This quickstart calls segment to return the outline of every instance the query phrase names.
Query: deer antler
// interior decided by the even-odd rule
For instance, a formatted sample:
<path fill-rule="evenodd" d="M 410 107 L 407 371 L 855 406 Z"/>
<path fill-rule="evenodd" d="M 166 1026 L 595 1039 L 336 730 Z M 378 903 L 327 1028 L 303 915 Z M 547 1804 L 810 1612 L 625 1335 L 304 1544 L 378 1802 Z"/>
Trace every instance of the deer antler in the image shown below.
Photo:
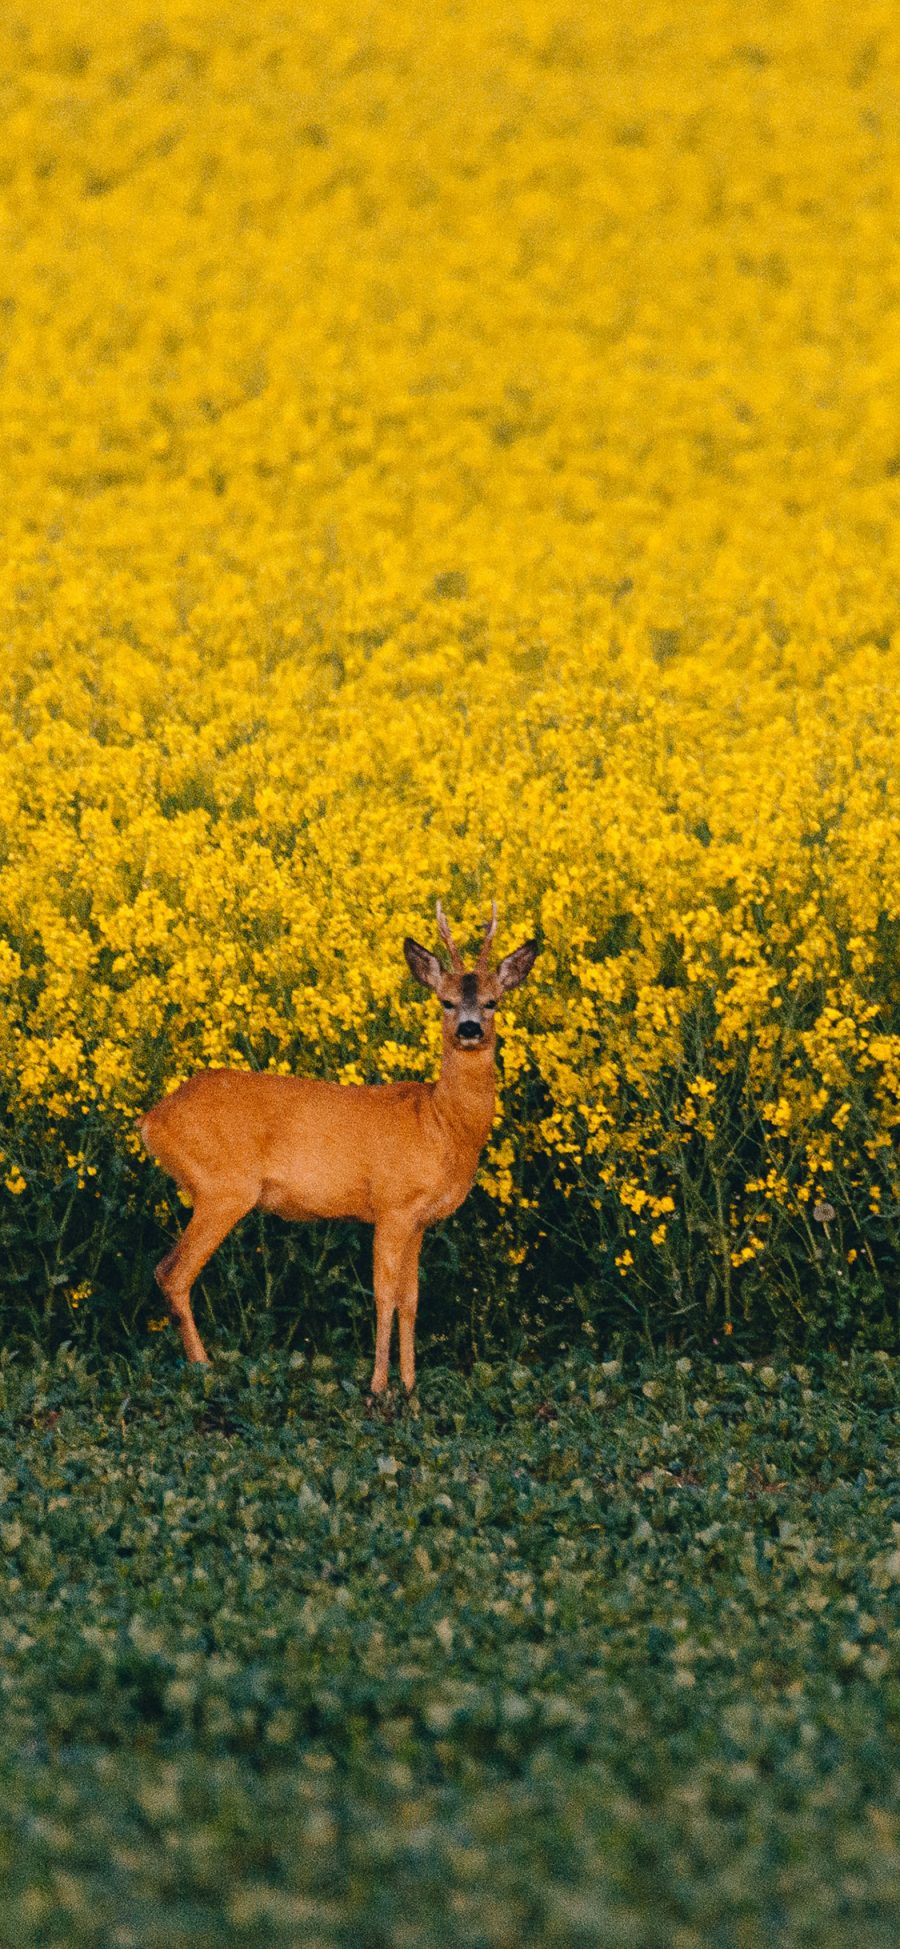
<path fill-rule="evenodd" d="M 454 941 L 439 899 L 436 905 L 437 920 L 439 932 L 449 951 L 452 963 L 453 971 L 458 974 L 462 974 L 464 965 L 458 949 Z"/>
<path fill-rule="evenodd" d="M 491 915 L 486 927 L 483 942 L 476 965 L 477 971 L 483 973 L 487 972 L 490 949 L 497 929 L 497 902 L 492 900 Z"/>

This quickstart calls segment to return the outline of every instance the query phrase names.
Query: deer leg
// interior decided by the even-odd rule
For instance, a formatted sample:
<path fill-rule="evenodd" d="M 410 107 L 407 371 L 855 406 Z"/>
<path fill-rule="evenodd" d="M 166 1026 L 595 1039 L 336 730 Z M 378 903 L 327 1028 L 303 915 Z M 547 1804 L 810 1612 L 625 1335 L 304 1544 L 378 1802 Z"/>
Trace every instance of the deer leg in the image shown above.
<path fill-rule="evenodd" d="M 176 1246 L 168 1253 L 156 1268 L 155 1277 L 165 1296 L 182 1338 L 185 1353 L 189 1362 L 206 1362 L 208 1358 L 198 1332 L 190 1304 L 191 1288 L 212 1254 L 238 1221 L 253 1207 L 254 1199 L 227 1199 L 196 1206 L 189 1222 Z"/>
<path fill-rule="evenodd" d="M 374 1238 L 373 1277 L 376 1314 L 376 1347 L 371 1389 L 373 1396 L 382 1393 L 387 1385 L 391 1335 L 394 1314 L 402 1298 L 404 1273 L 411 1242 L 410 1227 L 392 1222 L 382 1222 L 376 1225 Z"/>
<path fill-rule="evenodd" d="M 399 1289 L 398 1309 L 399 1319 L 399 1349 L 401 1380 L 407 1392 L 411 1392 L 415 1384 L 414 1332 L 419 1293 L 419 1258 L 423 1234 L 419 1232 L 414 1235 L 404 1256 Z"/>

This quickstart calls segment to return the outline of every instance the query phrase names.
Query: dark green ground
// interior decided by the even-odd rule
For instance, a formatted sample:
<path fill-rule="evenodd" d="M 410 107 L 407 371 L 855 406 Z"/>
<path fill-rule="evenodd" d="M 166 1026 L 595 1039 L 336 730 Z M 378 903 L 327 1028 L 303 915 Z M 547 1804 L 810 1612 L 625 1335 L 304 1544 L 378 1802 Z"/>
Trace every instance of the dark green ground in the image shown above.
<path fill-rule="evenodd" d="M 425 1373 L 418 1408 L 374 1419 L 350 1363 L 226 1360 L 210 1375 L 179 1369 L 168 1338 L 132 1364 L 7 1363 L 0 1440 L 0 1539 L 3 1543 L 0 1939 L 18 1949 L 256 1945 L 599 1945 L 694 1949 L 895 1944 L 899 1928 L 896 1600 L 900 1555 L 896 1374 L 877 1356 L 819 1370 L 677 1362 L 610 1372 L 574 1359 L 539 1372 L 511 1366 Z"/>

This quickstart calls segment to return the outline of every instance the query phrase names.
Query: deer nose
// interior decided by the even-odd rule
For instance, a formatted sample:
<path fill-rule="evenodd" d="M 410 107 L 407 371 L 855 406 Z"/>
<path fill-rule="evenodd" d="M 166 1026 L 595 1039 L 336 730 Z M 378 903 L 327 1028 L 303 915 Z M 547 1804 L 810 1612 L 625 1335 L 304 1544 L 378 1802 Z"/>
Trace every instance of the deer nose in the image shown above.
<path fill-rule="evenodd" d="M 483 1039 L 483 1029 L 477 1021 L 471 1020 L 460 1021 L 457 1033 L 460 1040 L 474 1041 Z"/>

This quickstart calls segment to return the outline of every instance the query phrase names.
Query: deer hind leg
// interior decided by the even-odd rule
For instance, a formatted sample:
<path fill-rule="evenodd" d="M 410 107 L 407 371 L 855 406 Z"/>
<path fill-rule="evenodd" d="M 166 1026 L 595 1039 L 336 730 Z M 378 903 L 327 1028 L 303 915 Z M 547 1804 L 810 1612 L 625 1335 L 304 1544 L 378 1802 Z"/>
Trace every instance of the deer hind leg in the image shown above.
<path fill-rule="evenodd" d="M 189 1362 L 206 1362 L 208 1358 L 194 1320 L 190 1301 L 191 1287 L 213 1253 L 239 1220 L 253 1207 L 254 1197 L 197 1201 L 193 1214 L 178 1243 L 156 1267 L 155 1277 L 165 1296 L 182 1338 L 185 1354 Z"/>
<path fill-rule="evenodd" d="M 373 1396 L 382 1393 L 387 1385 L 391 1335 L 394 1313 L 403 1306 L 411 1275 L 415 1279 L 421 1233 L 412 1233 L 409 1226 L 384 1221 L 376 1226 L 374 1241 L 374 1292 L 376 1311 L 376 1347 L 371 1389 Z M 403 1329 L 401 1309 L 401 1334 Z"/>

